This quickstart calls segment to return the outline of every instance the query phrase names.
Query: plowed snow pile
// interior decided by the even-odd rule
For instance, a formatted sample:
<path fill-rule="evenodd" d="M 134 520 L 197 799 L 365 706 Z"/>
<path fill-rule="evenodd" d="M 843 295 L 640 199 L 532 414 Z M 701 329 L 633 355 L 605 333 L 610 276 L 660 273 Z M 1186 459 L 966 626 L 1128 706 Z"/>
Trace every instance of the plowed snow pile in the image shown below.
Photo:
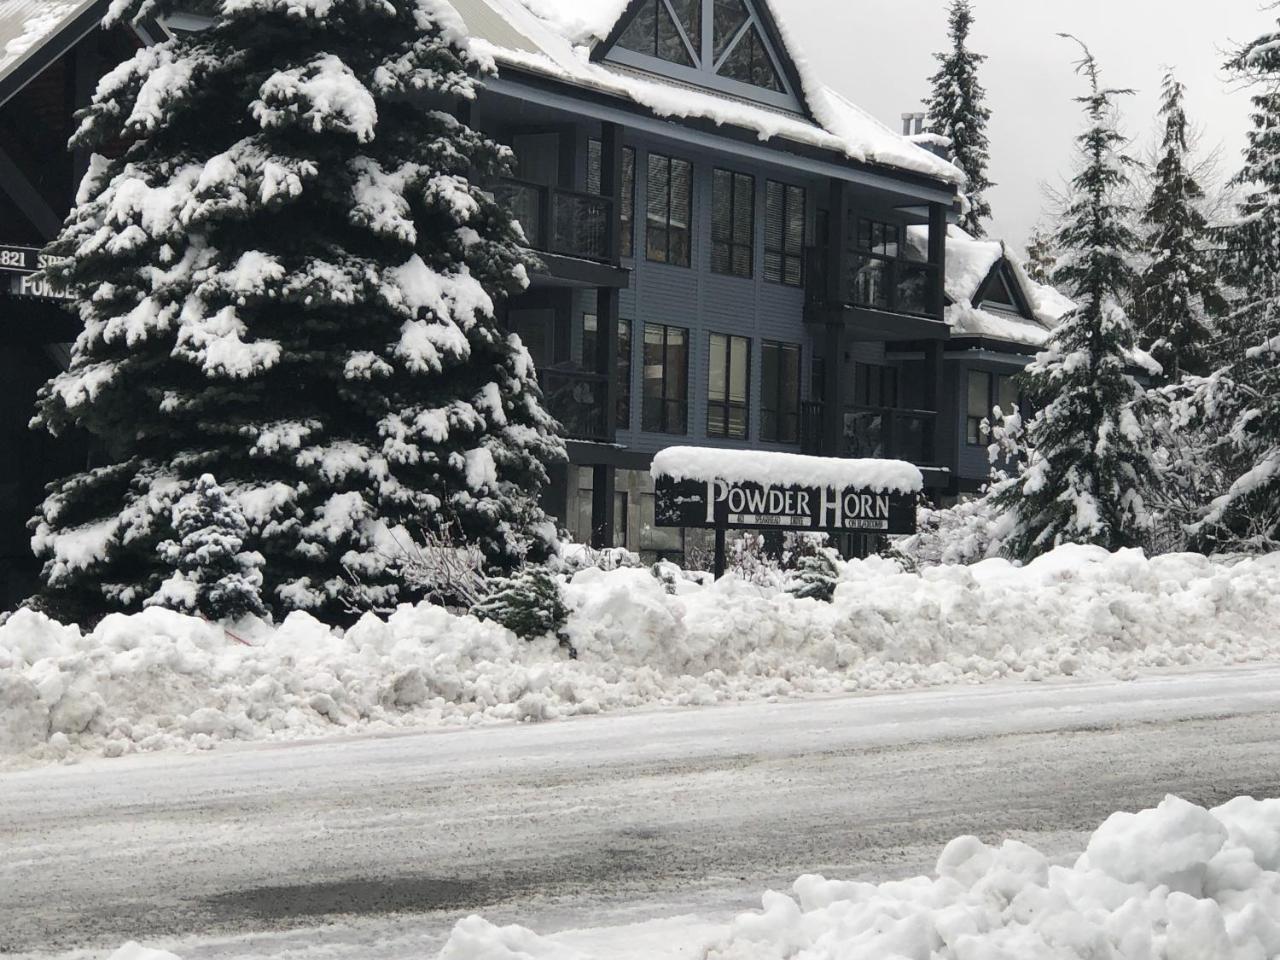
<path fill-rule="evenodd" d="M 943 850 L 934 876 L 877 885 L 804 876 L 795 882 L 791 895 L 765 893 L 762 911 L 742 915 L 712 944 L 689 944 L 691 956 L 712 960 L 1111 960 L 1264 960 L 1280 955 L 1280 801 L 1238 798 L 1210 811 L 1170 796 L 1157 808 L 1136 814 L 1115 813 L 1097 831 L 1074 866 L 1053 866 L 1031 846 L 1010 841 L 993 848 L 972 837 L 957 838 Z M 477 916 L 458 923 L 438 960 L 608 960 L 607 956 L 589 957 L 518 927 L 497 928 Z"/>
<path fill-rule="evenodd" d="M 369 616 L 344 633 L 298 613 L 278 625 L 240 626 L 232 636 L 221 627 L 159 609 L 106 619 L 89 634 L 22 610 L 0 626 L 0 763 L 53 760 L 91 750 L 111 756 L 178 745 L 208 747 L 221 740 L 308 736 L 344 730 L 560 717 L 650 704 L 687 705 L 753 698 L 1074 675 L 1126 677 L 1143 668 L 1280 659 L 1280 556 L 1221 563 L 1188 554 L 1147 559 L 1139 553 L 1065 547 L 1020 570 L 1000 560 L 909 574 L 883 559 L 847 563 L 833 604 L 802 599 L 730 578 L 709 587 L 681 580 L 673 596 L 645 569 L 583 570 L 565 588 L 572 615 L 567 631 L 581 658 L 572 662 L 552 639 L 526 644 L 500 627 L 426 605 L 402 608 L 385 620 Z"/>

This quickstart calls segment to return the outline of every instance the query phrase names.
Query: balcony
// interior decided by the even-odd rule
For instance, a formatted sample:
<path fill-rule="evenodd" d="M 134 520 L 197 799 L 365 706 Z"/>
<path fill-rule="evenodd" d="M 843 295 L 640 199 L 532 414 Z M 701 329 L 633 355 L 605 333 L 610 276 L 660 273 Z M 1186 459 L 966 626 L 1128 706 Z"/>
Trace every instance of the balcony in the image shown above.
<path fill-rule="evenodd" d="M 574 366 L 544 368 L 538 375 L 544 398 L 544 406 L 562 425 L 565 437 L 578 440 L 607 442 L 611 439 L 608 420 L 608 376 L 584 371 Z"/>
<path fill-rule="evenodd" d="M 850 406 L 843 413 L 840 448 L 833 455 L 851 458 L 897 459 L 923 466 L 935 463 L 934 444 L 937 412 L 905 409 Z M 826 421 L 824 405 L 816 402 L 804 402 L 801 411 L 801 438 L 802 452 L 809 455 L 832 455 L 826 444 L 824 433 Z"/>
<path fill-rule="evenodd" d="M 811 247 L 806 250 L 806 302 L 810 319 L 826 321 L 834 313 L 844 316 L 850 336 L 855 340 L 892 341 L 946 339 L 949 331 L 941 312 L 943 278 L 940 265 L 912 259 L 896 258 L 845 248 L 839 257 L 832 257 L 826 248 Z"/>

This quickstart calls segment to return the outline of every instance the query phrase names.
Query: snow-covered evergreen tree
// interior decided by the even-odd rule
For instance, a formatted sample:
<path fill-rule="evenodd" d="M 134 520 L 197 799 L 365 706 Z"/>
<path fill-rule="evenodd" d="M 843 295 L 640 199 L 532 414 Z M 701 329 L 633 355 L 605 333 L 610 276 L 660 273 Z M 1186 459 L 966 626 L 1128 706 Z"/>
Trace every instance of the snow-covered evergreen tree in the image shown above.
<path fill-rule="evenodd" d="M 1022 474 L 996 494 L 996 504 L 1013 515 L 1014 527 L 1003 548 L 1015 558 L 1027 560 L 1064 542 L 1092 543 L 1114 548 L 1138 544 L 1151 522 L 1141 491 L 1154 480 L 1154 470 L 1138 413 L 1145 390 L 1128 371 L 1134 357 L 1135 335 L 1120 304 L 1133 279 L 1128 260 L 1138 241 L 1125 222 L 1129 211 L 1120 200 L 1130 162 L 1121 152 L 1125 140 L 1115 127 L 1115 99 L 1128 91 L 1102 88 L 1093 54 L 1082 44 L 1084 55 L 1077 67 L 1089 83 L 1089 94 L 1078 99 L 1088 116 L 1089 128 L 1077 138 L 1082 156 L 1057 241 L 1063 256 L 1054 280 L 1079 306 L 1056 327 L 1045 349 L 1022 375 L 1022 389 L 1040 410 L 1025 428 L 1030 454 Z"/>
<path fill-rule="evenodd" d="M 1200 375 L 1208 372 L 1212 317 L 1223 314 L 1225 307 L 1212 257 L 1208 253 L 1210 228 L 1200 209 L 1206 194 L 1196 178 L 1188 144 L 1188 121 L 1184 107 L 1185 87 L 1170 73 L 1164 80 L 1161 114 L 1166 124 L 1151 195 L 1142 214 L 1142 223 L 1148 232 L 1147 246 L 1150 262 L 1138 280 L 1134 293 L 1134 322 L 1140 332 L 1140 343 L 1162 365 L 1166 381 L 1175 382 L 1184 374 Z"/>
<path fill-rule="evenodd" d="M 1044 285 L 1051 285 L 1058 258 L 1051 233 L 1037 225 L 1026 247 L 1026 256 L 1023 266 L 1028 275 L 1034 282 Z"/>
<path fill-rule="evenodd" d="M 932 93 L 926 102 L 928 131 L 950 140 L 953 160 L 968 178 L 964 193 L 969 204 L 959 223 L 971 236 L 980 237 L 985 235 L 984 221 L 991 217 L 991 207 L 984 194 L 995 185 L 988 179 L 989 143 L 986 130 L 991 114 L 986 105 L 986 93 L 978 78 L 978 68 L 988 58 L 969 49 L 968 42 L 974 18 L 970 0 L 952 0 L 948 15 L 949 31 L 952 47 L 948 52 L 934 54 L 941 66 L 931 79 Z"/>
<path fill-rule="evenodd" d="M 1232 181 L 1242 196 L 1236 220 L 1221 232 L 1224 243 L 1223 278 L 1232 293 L 1228 312 L 1220 322 L 1221 366 L 1194 385 L 1190 406 L 1198 420 L 1210 424 L 1220 443 L 1208 453 L 1225 458 L 1232 483 L 1214 499 L 1192 531 L 1202 549 L 1275 549 L 1280 543 L 1280 29 L 1274 29 L 1245 45 L 1226 65 L 1236 78 L 1254 86 L 1252 127 L 1248 133 L 1242 168 Z"/>
<path fill-rule="evenodd" d="M 828 547 L 812 545 L 802 551 L 796 562 L 795 569 L 790 573 L 786 586 L 786 591 L 798 599 L 812 599 L 827 603 L 832 602 L 836 587 L 840 579 L 839 570 Z"/>
<path fill-rule="evenodd" d="M 471 48 L 462 21 L 444 0 L 220 0 L 209 28 L 144 49 L 105 76 L 73 139 L 79 148 L 126 142 L 120 159 L 95 161 L 53 252 L 69 258 L 55 273 L 78 296 L 83 329 L 69 370 L 43 389 L 37 422 L 56 433 L 80 425 L 96 438 L 107 463 L 59 482 L 33 523 L 46 586 L 42 600 L 63 616 L 140 607 L 168 573 L 156 546 L 171 537 L 170 509 L 206 471 L 217 477 L 250 524 L 245 545 L 265 556 L 263 598 L 276 614 L 295 609 L 334 614 L 414 599 L 413 590 L 400 584 L 376 544 L 381 528 L 398 525 L 460 531 L 499 569 L 548 549 L 555 531 L 536 505 L 548 463 L 564 456 L 553 422 L 543 409 L 528 351 L 495 323 L 495 301 L 527 285 L 526 259 L 509 215 L 480 184 L 510 167 L 510 152 L 454 118 L 454 104 L 473 98 L 493 62 Z M 176 6 L 168 0 L 116 0 L 108 19 L 150 17 Z"/>
<path fill-rule="evenodd" d="M 532 640 L 551 634 L 558 634 L 567 621 L 569 612 L 562 595 L 559 583 L 544 566 L 528 566 L 510 577 L 500 579 L 493 584 L 493 591 L 473 607 L 471 612 L 480 619 L 497 622 L 523 639 Z"/>
<path fill-rule="evenodd" d="M 159 554 L 175 571 L 146 602 L 147 606 L 157 605 L 214 620 L 234 620 L 249 614 L 262 615 L 266 612 L 260 595 L 263 557 L 258 553 L 244 550 L 244 542 L 249 528 L 238 503 L 229 497 L 212 475 L 206 474 L 198 479 L 193 490 L 175 504 L 172 511 L 172 526 L 179 539 L 159 544 Z"/>

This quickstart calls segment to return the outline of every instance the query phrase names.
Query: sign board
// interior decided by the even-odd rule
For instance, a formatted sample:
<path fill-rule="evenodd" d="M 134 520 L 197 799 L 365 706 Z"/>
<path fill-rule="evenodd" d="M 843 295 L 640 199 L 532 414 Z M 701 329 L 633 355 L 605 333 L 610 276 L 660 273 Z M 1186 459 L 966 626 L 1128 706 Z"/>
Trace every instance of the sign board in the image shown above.
<path fill-rule="evenodd" d="M 665 476 L 655 477 L 655 522 L 657 526 L 727 529 L 769 529 L 800 532 L 861 533 L 892 535 L 916 532 L 916 495 L 851 488 L 770 485 L 725 479 L 678 480 Z"/>
<path fill-rule="evenodd" d="M 0 281 L 0 289 L 7 289 L 11 295 L 55 299 L 69 299 L 67 292 L 47 279 L 32 277 L 36 272 L 58 260 L 43 253 L 37 248 L 0 243 L 0 273 L 8 275 L 8 283 Z"/>

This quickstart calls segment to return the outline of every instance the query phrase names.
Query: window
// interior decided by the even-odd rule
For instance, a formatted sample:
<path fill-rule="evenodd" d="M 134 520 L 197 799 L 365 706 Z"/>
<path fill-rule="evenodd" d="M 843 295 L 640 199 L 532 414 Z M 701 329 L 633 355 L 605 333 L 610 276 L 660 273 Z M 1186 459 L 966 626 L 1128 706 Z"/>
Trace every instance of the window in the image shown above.
<path fill-rule="evenodd" d="M 681 328 L 656 324 L 646 324 L 644 330 L 644 348 L 642 429 L 646 431 L 683 435 L 687 433 L 688 381 L 688 330 Z"/>
<path fill-rule="evenodd" d="M 747 278 L 752 277 L 754 230 L 754 177 L 717 168 L 713 173 L 712 248 L 711 268 L 713 272 Z"/>
<path fill-rule="evenodd" d="M 966 436 L 967 443 L 971 445 L 980 445 L 985 443 L 982 426 L 982 422 L 990 417 L 992 405 L 993 375 L 988 372 L 970 370 L 968 374 L 968 392 Z"/>
<path fill-rule="evenodd" d="M 859 255 L 855 263 L 856 270 L 853 282 L 853 296 L 856 304 L 884 310 L 890 309 L 890 261 L 897 258 L 900 247 L 900 233 L 898 225 L 864 219 L 859 219 L 856 237 L 856 246 Z"/>
<path fill-rule="evenodd" d="M 620 257 L 634 257 L 635 156 L 635 148 L 624 146 L 622 150 L 622 178 L 620 222 Z M 596 139 L 589 139 L 587 182 L 587 192 L 599 195 L 602 193 L 602 143 Z"/>
<path fill-rule="evenodd" d="M 1017 384 L 1014 378 L 1010 376 L 1000 376 L 998 380 L 996 403 L 1000 408 L 1002 414 L 1006 416 L 1011 415 L 1020 404 Z"/>
<path fill-rule="evenodd" d="M 760 436 L 762 440 L 783 443 L 797 443 L 799 438 L 800 379 L 800 346 L 764 340 L 761 349 L 761 425 Z"/>
<path fill-rule="evenodd" d="M 690 265 L 690 226 L 692 215 L 691 163 L 651 153 L 648 157 L 647 180 L 647 205 L 646 256 L 648 260 L 686 267 Z"/>
<path fill-rule="evenodd" d="M 803 284 L 803 256 L 805 239 L 806 195 L 805 189 L 770 180 L 766 186 L 766 202 L 764 276 L 766 281 L 798 286 Z"/>
<path fill-rule="evenodd" d="M 997 273 L 993 280 L 983 292 L 982 305 L 986 307 L 994 307 L 1000 310 L 1012 312 L 1019 312 L 1018 304 L 1010 288 L 1005 273 L 1002 271 Z"/>
<path fill-rule="evenodd" d="M 695 51 L 700 43 L 701 33 L 701 0 L 647 0 L 617 42 L 618 46 L 674 63 L 692 67 L 696 64 Z"/>
<path fill-rule="evenodd" d="M 855 382 L 854 389 L 856 405 L 874 408 L 895 408 L 899 406 L 898 383 L 898 370 L 892 367 L 859 363 L 855 367 Z"/>
<path fill-rule="evenodd" d="M 631 429 L 631 389 L 632 367 L 632 324 L 630 320 L 619 320 L 616 376 L 618 381 L 617 407 L 615 413 L 617 429 L 626 430 Z"/>
<path fill-rule="evenodd" d="M 750 340 L 744 337 L 710 334 L 707 435 L 711 437 L 746 439 L 748 435 L 748 395 Z"/>

